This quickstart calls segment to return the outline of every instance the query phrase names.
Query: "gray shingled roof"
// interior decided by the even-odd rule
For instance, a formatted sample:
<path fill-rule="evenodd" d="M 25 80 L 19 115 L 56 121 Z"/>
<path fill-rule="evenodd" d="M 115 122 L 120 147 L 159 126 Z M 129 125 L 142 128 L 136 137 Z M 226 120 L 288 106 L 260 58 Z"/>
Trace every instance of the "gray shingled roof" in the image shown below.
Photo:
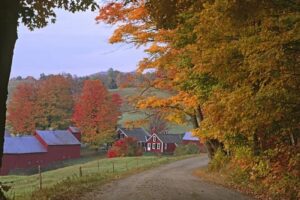
<path fill-rule="evenodd" d="M 33 136 L 22 136 L 20 137 L 5 137 L 4 148 L 4 154 L 16 154 L 35 153 L 42 153 L 46 152 L 46 150 L 38 140 Z"/>
<path fill-rule="evenodd" d="M 174 143 L 178 144 L 182 142 L 182 134 L 157 134 L 158 138 L 164 143 Z"/>
<path fill-rule="evenodd" d="M 142 142 L 146 142 L 146 141 L 150 135 L 148 134 L 150 133 L 146 132 L 143 128 L 134 128 L 130 129 L 122 128 L 118 128 L 129 137 L 132 137 L 137 139 L 138 141 Z"/>
<path fill-rule="evenodd" d="M 45 131 L 37 130 L 36 133 L 49 145 L 80 145 L 80 143 L 74 135 L 69 131 L 63 130 L 59 130 L 51 131 L 49 130 Z"/>

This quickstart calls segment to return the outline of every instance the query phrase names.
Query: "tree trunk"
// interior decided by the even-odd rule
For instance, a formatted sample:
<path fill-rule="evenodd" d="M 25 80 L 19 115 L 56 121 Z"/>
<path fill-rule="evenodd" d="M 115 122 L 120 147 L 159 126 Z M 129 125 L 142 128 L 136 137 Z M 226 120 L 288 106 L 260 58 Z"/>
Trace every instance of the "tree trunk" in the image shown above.
<path fill-rule="evenodd" d="M 4 142 L 5 125 L 6 117 L 6 105 L 8 90 L 7 90 L 10 74 L 14 49 L 17 38 L 18 15 L 19 1 L 17 0 L 1 0 L 0 7 L 0 166 L 2 166 L 2 161 Z"/>
<path fill-rule="evenodd" d="M 195 114 L 191 116 L 191 118 L 193 126 L 194 129 L 199 128 L 199 125 L 198 120 L 196 114 Z"/>
<path fill-rule="evenodd" d="M 259 143 L 258 134 L 255 132 L 253 135 L 253 148 L 252 146 L 253 150 L 252 149 L 254 156 L 258 156 L 260 152 Z"/>
<path fill-rule="evenodd" d="M 208 153 L 208 157 L 211 159 L 212 159 L 215 153 L 219 148 L 223 148 L 223 144 L 221 143 L 216 139 L 208 139 L 205 143 L 206 148 Z M 200 126 L 201 121 L 205 120 L 204 119 L 204 116 L 202 110 L 200 106 L 199 105 L 195 111 L 195 115 L 192 116 L 193 127 L 195 128 L 199 128 Z"/>

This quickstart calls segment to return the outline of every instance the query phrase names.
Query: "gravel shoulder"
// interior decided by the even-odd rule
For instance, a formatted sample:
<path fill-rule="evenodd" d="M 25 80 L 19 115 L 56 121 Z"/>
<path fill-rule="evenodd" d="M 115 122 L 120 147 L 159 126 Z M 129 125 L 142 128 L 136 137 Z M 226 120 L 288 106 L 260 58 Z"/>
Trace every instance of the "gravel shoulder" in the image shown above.
<path fill-rule="evenodd" d="M 251 198 L 240 193 L 221 186 L 206 182 L 193 175 L 193 171 L 208 164 L 208 158 L 201 156 L 178 161 L 136 174 L 123 179 L 117 180 L 107 184 L 100 186 L 93 191 L 86 194 L 79 199 L 84 200 L 99 199 L 104 200 L 120 200 L 118 199 L 127 200 L 137 199 L 150 200 L 194 200 L 198 199 L 209 200 L 250 200 Z"/>

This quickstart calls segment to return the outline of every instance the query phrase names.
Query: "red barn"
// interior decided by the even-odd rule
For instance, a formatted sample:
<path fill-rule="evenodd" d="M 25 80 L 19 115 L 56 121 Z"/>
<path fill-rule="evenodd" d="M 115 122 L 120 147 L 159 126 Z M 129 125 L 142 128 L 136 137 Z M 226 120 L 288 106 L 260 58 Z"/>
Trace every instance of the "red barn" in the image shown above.
<path fill-rule="evenodd" d="M 3 160 L 3 165 L 0 171 L 0 175 L 4 175 L 8 174 L 11 170 L 24 169 L 28 169 L 39 166 L 46 166 L 54 162 L 65 160 L 65 159 L 78 158 L 80 157 L 80 141 L 69 131 L 36 131 L 35 136 L 11 136 L 8 134 L 5 135 L 4 149 Z"/>
<path fill-rule="evenodd" d="M 8 174 L 10 170 L 31 168 L 40 165 L 44 166 L 43 165 L 47 164 L 46 158 L 47 150 L 35 137 L 31 136 L 24 136 L 20 137 L 5 137 L 4 149 L 3 160 L 3 165 L 1 169 L 0 174 L 3 175 Z"/>
<path fill-rule="evenodd" d="M 69 131 L 76 137 L 78 141 L 81 141 L 81 132 L 79 128 L 70 126 L 68 129 L 68 131 Z"/>
<path fill-rule="evenodd" d="M 186 145 L 187 144 L 194 144 L 198 146 L 201 153 L 202 152 L 207 152 L 205 145 L 204 146 L 203 142 L 201 142 L 200 138 L 193 136 L 192 132 L 186 132 L 183 137 L 182 142 L 182 144 Z"/>
<path fill-rule="evenodd" d="M 147 152 L 162 153 L 174 153 L 175 150 L 178 145 L 181 144 L 182 140 L 182 134 L 155 134 L 155 133 L 147 140 L 146 144 L 147 146 L 146 150 Z"/>

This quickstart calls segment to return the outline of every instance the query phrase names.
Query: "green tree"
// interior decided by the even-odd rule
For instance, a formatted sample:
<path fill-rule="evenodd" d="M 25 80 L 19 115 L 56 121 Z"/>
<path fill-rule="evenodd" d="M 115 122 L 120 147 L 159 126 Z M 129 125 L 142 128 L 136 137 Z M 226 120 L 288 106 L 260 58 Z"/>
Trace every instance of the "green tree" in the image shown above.
<path fill-rule="evenodd" d="M 108 88 L 111 89 L 117 89 L 118 87 L 116 80 L 118 75 L 119 73 L 120 75 L 120 72 L 116 70 L 115 70 L 112 68 L 110 68 L 107 72 L 108 84 Z"/>
<path fill-rule="evenodd" d="M 56 18 L 55 9 L 60 8 L 71 12 L 84 11 L 89 9 L 94 10 L 97 8 L 97 4 L 92 0 L 59 0 L 47 1 L 15 0 L 2 0 L 0 4 L 0 74 L 0 147 L 0 167 L 2 162 L 4 135 L 6 116 L 6 110 L 7 90 L 13 56 L 14 49 L 17 38 L 17 29 L 19 21 L 32 30 L 35 28 L 41 28 L 45 26 L 50 22 L 54 23 Z"/>

